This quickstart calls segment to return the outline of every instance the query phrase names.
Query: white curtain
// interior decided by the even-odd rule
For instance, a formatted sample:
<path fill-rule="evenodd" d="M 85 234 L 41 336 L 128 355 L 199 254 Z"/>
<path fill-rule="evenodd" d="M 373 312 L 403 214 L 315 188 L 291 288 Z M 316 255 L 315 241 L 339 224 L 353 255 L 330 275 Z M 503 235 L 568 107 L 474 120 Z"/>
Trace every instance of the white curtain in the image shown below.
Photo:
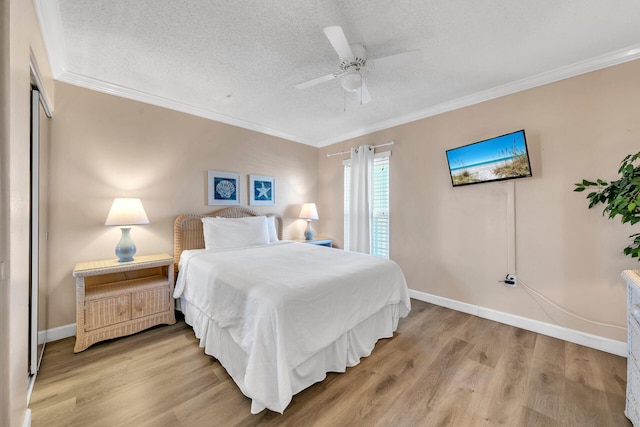
<path fill-rule="evenodd" d="M 365 145 L 357 148 L 351 148 L 351 180 L 349 218 L 349 250 L 357 252 L 367 253 L 371 253 L 371 240 L 372 208 L 372 181 L 374 154 L 373 146 Z"/>

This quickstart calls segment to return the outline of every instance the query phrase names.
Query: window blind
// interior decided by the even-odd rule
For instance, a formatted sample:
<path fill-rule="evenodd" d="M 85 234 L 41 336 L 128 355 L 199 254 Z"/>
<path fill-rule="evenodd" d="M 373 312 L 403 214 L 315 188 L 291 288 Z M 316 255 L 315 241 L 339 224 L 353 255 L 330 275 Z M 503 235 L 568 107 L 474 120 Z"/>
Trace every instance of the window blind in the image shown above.
<path fill-rule="evenodd" d="M 380 257 L 389 258 L 389 157 L 383 157 L 374 159 L 373 186 L 373 211 L 372 234 L 371 242 L 372 244 L 372 254 Z"/>

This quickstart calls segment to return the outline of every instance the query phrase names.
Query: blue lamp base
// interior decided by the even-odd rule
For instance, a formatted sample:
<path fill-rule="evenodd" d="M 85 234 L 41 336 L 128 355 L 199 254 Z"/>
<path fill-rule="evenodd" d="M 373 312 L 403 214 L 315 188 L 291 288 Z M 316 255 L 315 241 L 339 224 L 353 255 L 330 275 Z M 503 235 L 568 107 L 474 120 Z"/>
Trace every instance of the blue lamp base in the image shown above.
<path fill-rule="evenodd" d="M 136 252 L 136 247 L 130 236 L 131 227 L 121 227 L 122 234 L 117 246 L 116 245 L 115 253 L 118 258 L 118 262 L 128 262 L 133 261 L 133 257 Z"/>
<path fill-rule="evenodd" d="M 312 240 L 314 235 L 314 232 L 311 225 L 311 220 L 307 220 L 307 226 L 304 233 L 304 236 L 306 240 Z"/>

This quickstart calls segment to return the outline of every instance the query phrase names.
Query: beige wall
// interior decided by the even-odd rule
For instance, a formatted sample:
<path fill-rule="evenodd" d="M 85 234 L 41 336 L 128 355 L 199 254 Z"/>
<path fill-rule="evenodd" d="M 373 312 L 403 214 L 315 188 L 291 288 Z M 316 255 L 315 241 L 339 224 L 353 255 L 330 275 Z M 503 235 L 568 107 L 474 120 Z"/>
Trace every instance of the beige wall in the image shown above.
<path fill-rule="evenodd" d="M 9 310 L 10 304 L 10 295 L 7 277 L 4 271 L 9 251 L 9 243 L 7 238 L 9 227 L 9 198 L 7 189 L 8 171 L 9 166 L 7 160 L 9 149 L 9 111 L 10 107 L 9 94 L 9 5 L 7 0 L 0 0 L 0 261 L 3 265 L 0 265 L 0 425 L 9 425 L 9 409 L 10 405 L 9 398 L 11 391 L 9 382 L 10 374 L 10 354 L 9 350 L 10 338 Z"/>
<path fill-rule="evenodd" d="M 0 302 L 0 310 L 9 321 L 9 329 L 0 335 L 3 349 L 10 349 L 9 354 L 2 353 L 3 378 L 0 382 L 3 404 L 0 413 L 0 425 L 21 426 L 26 413 L 27 395 L 28 313 L 29 234 L 29 182 L 30 130 L 30 73 L 29 62 L 30 56 L 35 61 L 49 98 L 53 102 L 53 85 L 49 66 L 33 6 L 32 1 L 11 0 L 2 2 L 3 38 L 2 62 L 4 71 L 8 60 L 8 78 L 3 76 L 2 83 L 9 96 L 2 96 L 2 114 L 9 126 L 2 126 L 2 165 L 0 169 L 0 182 L 2 190 L 2 201 L 0 229 L 5 278 L 8 284 L 8 295 L 3 295 Z"/>
<path fill-rule="evenodd" d="M 516 214 L 516 272 L 521 280 L 567 310 L 595 321 L 625 326 L 625 289 L 619 274 L 623 269 L 638 267 L 636 262 L 620 254 L 633 228 L 602 218 L 600 211 L 588 210 L 584 195 L 573 192 L 573 183 L 583 178 L 614 178 L 621 157 L 637 150 L 640 128 L 635 113 L 640 105 L 640 83 L 635 75 L 640 69 L 639 60 L 354 139 L 321 150 L 207 120 L 63 84 L 56 84 L 57 106 L 53 122 L 50 163 L 49 322 L 50 328 L 75 322 L 72 269 L 75 262 L 113 257 L 113 248 L 119 237 L 119 229 L 102 226 L 113 196 L 141 197 L 152 223 L 132 231 L 139 253 L 172 252 L 171 223 L 180 212 L 208 212 L 216 209 L 205 205 L 207 169 L 244 173 L 244 204 L 248 200 L 246 175 L 251 173 L 277 176 L 277 206 L 257 208 L 263 212 L 275 211 L 285 215 L 285 237 L 298 237 L 305 224 L 295 218 L 301 202 L 318 199 L 321 220 L 313 225 L 319 234 L 331 234 L 341 247 L 342 233 L 342 157 L 326 158 L 326 154 L 364 143 L 373 145 L 395 140 L 391 162 L 391 256 L 402 266 L 411 289 L 623 341 L 625 329 L 598 326 L 568 315 L 520 287 L 511 290 L 498 282 L 508 271 L 509 212 Z M 526 129 L 534 177 L 515 181 L 451 188 L 444 150 L 522 128 Z"/>
<path fill-rule="evenodd" d="M 56 83 L 56 110 L 52 121 L 49 166 L 50 172 L 49 297 L 49 326 L 53 328 L 75 322 L 75 283 L 71 273 L 76 262 L 114 258 L 114 249 L 120 237 L 120 228 L 103 226 L 114 197 L 140 197 L 150 220 L 150 225 L 134 227 L 131 233 L 139 254 L 163 252 L 173 254 L 173 220 L 181 213 L 208 213 L 221 208 L 206 205 L 206 178 L 208 170 L 242 173 L 242 205 L 248 205 L 248 174 L 276 176 L 276 206 L 253 207 L 261 213 L 274 212 L 284 215 L 284 238 L 301 237 L 305 223 L 296 218 L 302 202 L 318 199 L 317 148 L 304 145 L 189 115 L 61 83 Z"/>
<path fill-rule="evenodd" d="M 516 244 L 517 274 L 525 283 L 565 309 L 591 320 L 625 326 L 625 285 L 620 276 L 621 270 L 639 267 L 638 262 L 622 255 L 630 234 L 640 230 L 602 217 L 600 209 L 588 210 L 584 194 L 573 192 L 573 184 L 584 178 L 615 179 L 618 166 L 623 157 L 640 149 L 640 61 L 635 61 L 400 126 L 323 148 L 320 153 L 320 209 L 323 221 L 318 230 L 342 239 L 342 158 L 325 156 L 362 144 L 376 145 L 394 140 L 390 167 L 391 219 L 391 257 L 402 266 L 411 289 L 611 338 L 626 342 L 626 329 L 600 326 L 574 318 L 527 292 L 522 286 L 513 290 L 497 283 L 508 271 L 508 196 L 515 194 Z M 445 150 L 524 128 L 526 132 L 534 177 L 520 180 L 452 188 L 447 167 Z"/>

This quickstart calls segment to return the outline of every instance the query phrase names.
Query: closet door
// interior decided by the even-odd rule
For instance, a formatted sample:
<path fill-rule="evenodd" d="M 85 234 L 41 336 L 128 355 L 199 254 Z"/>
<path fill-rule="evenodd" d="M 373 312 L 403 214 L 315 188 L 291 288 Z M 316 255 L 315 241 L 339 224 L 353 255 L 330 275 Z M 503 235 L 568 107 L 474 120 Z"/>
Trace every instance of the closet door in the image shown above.
<path fill-rule="evenodd" d="M 47 290 L 42 281 L 46 272 L 46 218 L 47 172 L 46 151 L 48 136 L 48 115 L 43 107 L 40 92 L 36 89 L 31 90 L 31 161 L 30 169 L 31 173 L 30 218 L 30 331 L 29 374 L 33 375 L 37 372 L 46 341 L 47 319 Z"/>

